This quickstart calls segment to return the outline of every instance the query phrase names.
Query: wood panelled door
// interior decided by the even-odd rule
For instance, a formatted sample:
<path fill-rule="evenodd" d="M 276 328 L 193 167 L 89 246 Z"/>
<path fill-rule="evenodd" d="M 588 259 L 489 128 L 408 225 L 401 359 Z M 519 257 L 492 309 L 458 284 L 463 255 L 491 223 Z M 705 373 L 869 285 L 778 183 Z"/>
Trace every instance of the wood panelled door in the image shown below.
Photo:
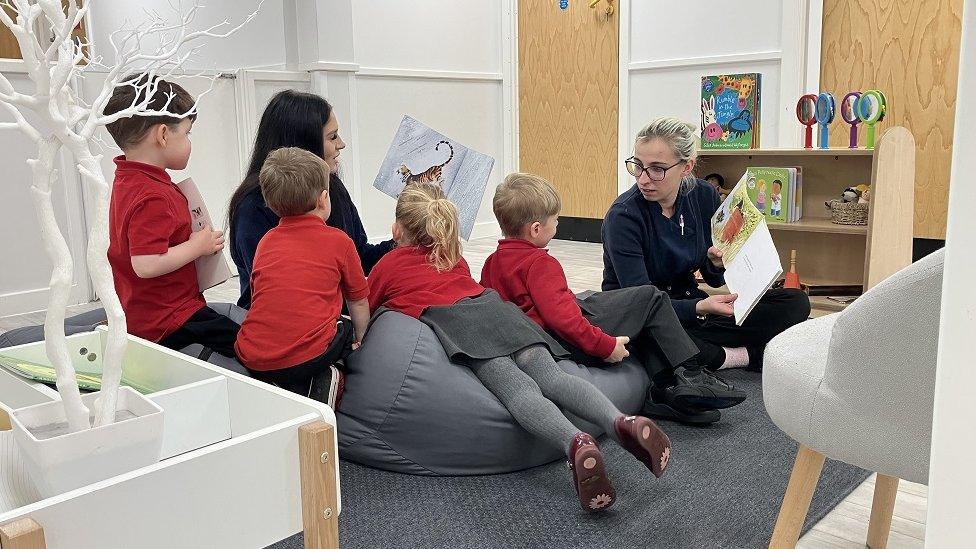
<path fill-rule="evenodd" d="M 617 195 L 618 55 L 619 34 L 617 14 L 607 14 L 608 1 L 602 0 L 593 9 L 583 0 L 569 0 L 564 10 L 556 0 L 518 0 L 519 165 L 521 171 L 534 173 L 550 180 L 558 189 L 563 201 L 562 216 L 601 219 Z"/>

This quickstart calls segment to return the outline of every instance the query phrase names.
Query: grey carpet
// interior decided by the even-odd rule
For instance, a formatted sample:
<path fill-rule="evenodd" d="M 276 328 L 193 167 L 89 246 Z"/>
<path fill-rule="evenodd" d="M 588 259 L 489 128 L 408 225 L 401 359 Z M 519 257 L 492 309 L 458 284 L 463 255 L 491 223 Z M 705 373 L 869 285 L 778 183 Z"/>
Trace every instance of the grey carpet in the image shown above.
<path fill-rule="evenodd" d="M 339 520 L 342 549 L 398 547 L 431 548 L 719 548 L 766 548 L 795 456 L 796 444 L 774 426 L 763 408 L 759 374 L 737 370 L 723 375 L 751 394 L 746 402 L 724 412 L 722 421 L 707 428 L 693 428 L 662 421 L 673 443 L 672 461 L 664 478 L 657 479 L 629 454 L 605 438 L 600 442 L 619 498 L 613 509 L 593 516 L 580 510 L 565 463 L 559 462 L 512 474 L 476 477 L 420 477 L 385 472 L 345 462 L 341 466 L 343 512 Z M 846 464 L 827 460 L 804 530 L 809 528 L 867 478 L 869 473 Z M 301 534 L 271 546 L 275 549 L 302 548 Z"/>

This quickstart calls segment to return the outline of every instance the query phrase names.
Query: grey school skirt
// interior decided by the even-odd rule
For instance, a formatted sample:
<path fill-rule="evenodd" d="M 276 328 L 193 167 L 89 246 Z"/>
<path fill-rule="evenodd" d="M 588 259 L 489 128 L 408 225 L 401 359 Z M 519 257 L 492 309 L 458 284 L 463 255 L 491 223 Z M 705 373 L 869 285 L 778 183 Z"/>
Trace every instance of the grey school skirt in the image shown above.
<path fill-rule="evenodd" d="M 452 305 L 428 307 L 419 319 L 433 329 L 451 361 L 466 364 L 473 360 L 483 360 L 510 355 L 529 346 L 543 344 L 555 358 L 569 357 L 569 352 L 514 304 L 503 301 L 495 291 L 490 289 L 476 297 L 463 299 Z"/>

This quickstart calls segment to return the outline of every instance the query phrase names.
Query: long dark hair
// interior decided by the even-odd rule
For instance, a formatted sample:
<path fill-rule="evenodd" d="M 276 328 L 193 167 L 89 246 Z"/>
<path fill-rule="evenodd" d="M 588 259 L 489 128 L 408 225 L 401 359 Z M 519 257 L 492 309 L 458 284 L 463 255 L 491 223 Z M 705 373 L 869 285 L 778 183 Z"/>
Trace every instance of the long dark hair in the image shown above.
<path fill-rule="evenodd" d="M 270 100 L 261 117 L 247 173 L 244 179 L 231 197 L 228 212 L 228 219 L 232 229 L 237 209 L 247 194 L 259 186 L 258 175 L 267 157 L 273 150 L 283 147 L 299 147 L 322 158 L 324 153 L 323 129 L 333 112 L 332 106 L 323 98 L 318 95 L 291 90 L 285 90 L 277 94 Z M 333 174 L 330 178 L 330 188 L 343 183 Z"/>

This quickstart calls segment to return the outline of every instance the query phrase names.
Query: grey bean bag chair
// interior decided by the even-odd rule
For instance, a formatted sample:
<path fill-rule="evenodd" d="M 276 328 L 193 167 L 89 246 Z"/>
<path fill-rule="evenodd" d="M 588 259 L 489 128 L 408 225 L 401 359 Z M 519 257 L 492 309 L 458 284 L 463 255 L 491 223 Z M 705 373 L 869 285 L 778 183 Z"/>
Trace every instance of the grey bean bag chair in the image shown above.
<path fill-rule="evenodd" d="M 67 335 L 94 330 L 98 325 L 106 322 L 106 315 L 104 309 L 96 309 L 65 319 L 65 331 Z M 7 347 L 44 340 L 43 325 L 18 328 L 0 334 L 0 348 Z M 200 357 L 204 350 L 200 344 L 193 344 L 179 351 L 190 356 L 205 358 L 209 363 L 249 376 L 248 372 L 238 361 L 231 357 L 227 357 L 215 352 L 206 357 Z M 208 305 L 219 313 L 226 315 L 237 323 L 241 323 L 248 311 L 233 304 L 225 303 L 208 303 Z"/>
<path fill-rule="evenodd" d="M 358 463 L 395 472 L 425 475 L 467 475 L 505 473 L 537 466 L 564 457 L 563 452 L 549 447 L 522 429 L 492 393 L 488 391 L 468 368 L 450 362 L 432 330 L 417 319 L 389 310 L 374 320 L 361 348 L 348 357 L 344 395 L 337 413 L 340 456 Z M 645 371 L 638 362 L 629 359 L 607 368 L 585 367 L 570 361 L 561 361 L 560 365 L 565 371 L 588 380 L 600 389 L 625 413 L 634 413 L 642 406 L 649 382 Z M 578 426 L 594 435 L 602 433 L 596 426 L 569 416 Z"/>

